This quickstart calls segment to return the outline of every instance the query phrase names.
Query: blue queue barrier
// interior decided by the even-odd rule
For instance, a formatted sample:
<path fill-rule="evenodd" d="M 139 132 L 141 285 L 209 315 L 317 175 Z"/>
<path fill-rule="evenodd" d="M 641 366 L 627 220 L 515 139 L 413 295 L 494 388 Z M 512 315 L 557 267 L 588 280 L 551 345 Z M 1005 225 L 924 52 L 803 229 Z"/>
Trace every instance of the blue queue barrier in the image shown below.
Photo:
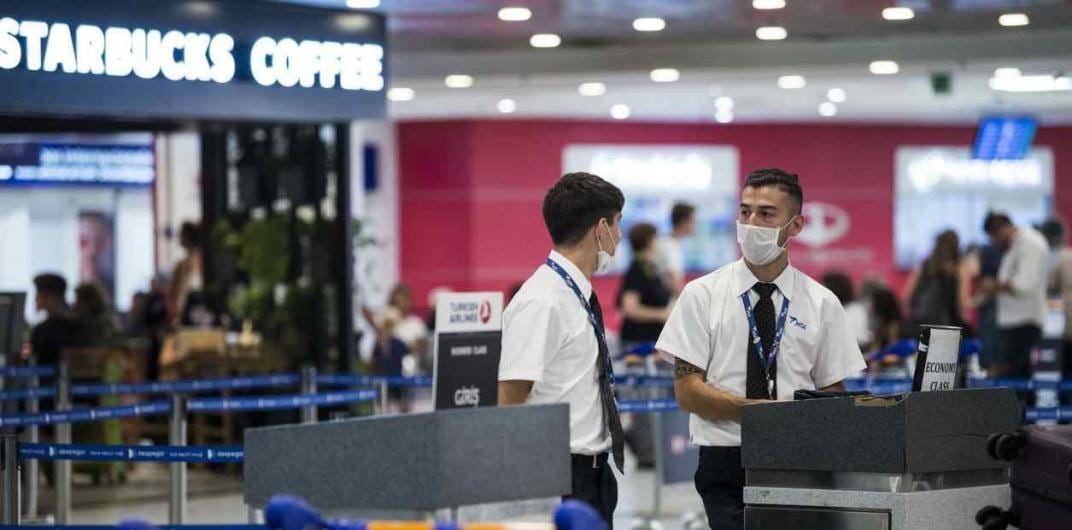
<path fill-rule="evenodd" d="M 54 377 L 56 374 L 56 368 L 52 366 L 6 366 L 0 368 L 0 378 L 23 379 L 28 379 L 38 377 Z"/>
<path fill-rule="evenodd" d="M 432 388 L 433 378 L 429 376 L 416 376 L 412 377 L 396 376 L 381 376 L 357 374 L 325 374 L 316 376 L 317 384 L 325 386 L 375 387 L 385 385 L 391 387 L 414 388 Z"/>
<path fill-rule="evenodd" d="M 301 384 L 301 376 L 297 374 L 278 374 L 229 378 L 141 383 L 93 384 L 71 385 L 71 397 L 87 397 L 140 394 L 145 395 L 157 394 L 194 393 L 227 390 L 246 390 L 295 386 Z M 0 391 L 0 401 L 55 398 L 57 391 L 56 387 L 38 387 Z"/>
<path fill-rule="evenodd" d="M 18 447 L 19 458 L 29 460 L 60 460 L 114 462 L 147 462 L 170 463 L 174 462 L 197 463 L 241 463 L 244 459 L 244 451 L 242 447 L 234 446 L 140 446 L 67 444 L 31 443 L 20 443 Z"/>

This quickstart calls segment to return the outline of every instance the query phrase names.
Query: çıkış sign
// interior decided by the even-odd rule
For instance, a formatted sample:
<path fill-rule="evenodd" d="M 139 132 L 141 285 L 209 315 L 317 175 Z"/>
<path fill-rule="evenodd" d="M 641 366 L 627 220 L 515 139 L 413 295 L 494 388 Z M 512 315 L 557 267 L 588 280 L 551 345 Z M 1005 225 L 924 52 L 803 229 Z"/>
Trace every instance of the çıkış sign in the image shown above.
<path fill-rule="evenodd" d="M 235 56 L 235 39 L 226 33 L 213 34 L 136 28 L 132 29 L 112 26 L 107 28 L 85 24 L 72 28 L 69 24 L 23 20 L 0 18 L 0 69 L 9 70 L 24 66 L 27 70 L 122 77 L 135 76 L 144 79 L 164 78 L 173 81 L 191 81 L 228 83 L 234 80 L 239 64 Z M 383 68 L 384 51 L 381 45 L 310 40 L 264 37 L 257 38 L 242 64 L 247 67 L 256 83 L 265 86 L 339 88 L 345 90 L 381 91 L 384 87 Z"/>

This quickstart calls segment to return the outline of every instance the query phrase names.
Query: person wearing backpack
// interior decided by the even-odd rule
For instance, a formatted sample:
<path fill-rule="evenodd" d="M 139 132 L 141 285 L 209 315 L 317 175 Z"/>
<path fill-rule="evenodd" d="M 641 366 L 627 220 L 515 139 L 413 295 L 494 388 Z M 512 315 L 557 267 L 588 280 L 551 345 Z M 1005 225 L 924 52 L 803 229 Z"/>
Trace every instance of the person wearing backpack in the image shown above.
<path fill-rule="evenodd" d="M 937 235 L 933 250 L 926 260 L 911 273 L 905 288 L 909 318 L 907 331 L 910 336 L 917 336 L 922 325 L 948 325 L 966 328 L 968 323 L 964 317 L 960 293 L 961 285 L 960 276 L 961 255 L 958 236 L 953 230 L 946 230 Z"/>

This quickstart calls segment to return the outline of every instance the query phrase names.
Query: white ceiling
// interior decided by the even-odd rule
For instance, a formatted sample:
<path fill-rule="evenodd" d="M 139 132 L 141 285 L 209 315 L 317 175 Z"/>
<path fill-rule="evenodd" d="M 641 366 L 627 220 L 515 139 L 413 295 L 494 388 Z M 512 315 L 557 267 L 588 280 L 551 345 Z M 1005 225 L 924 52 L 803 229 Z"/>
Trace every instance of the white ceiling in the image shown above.
<path fill-rule="evenodd" d="M 734 122 L 788 121 L 973 123 L 983 114 L 997 112 L 1034 114 L 1045 124 L 1072 124 L 1072 91 L 1035 94 L 996 93 L 986 85 L 996 67 L 1018 67 L 1026 74 L 1072 73 L 1072 0 L 788 0 L 785 10 L 759 12 L 745 0 L 381 0 L 390 30 L 390 84 L 416 90 L 413 101 L 389 103 L 389 116 L 401 120 L 478 117 L 507 119 L 552 117 L 610 119 L 609 108 L 617 103 L 630 106 L 632 120 L 714 121 L 714 99 L 721 94 L 735 99 Z M 844 88 L 848 97 L 833 118 L 822 118 L 817 111 L 829 88 Z M 531 21 L 507 23 L 497 19 L 497 10 L 505 5 L 526 5 L 534 12 Z M 644 34 L 632 31 L 631 20 L 639 16 L 661 16 L 668 22 L 666 31 Z M 774 23 L 788 28 L 789 40 L 761 43 L 754 36 L 755 27 Z M 527 45 L 530 34 L 549 31 L 562 35 L 562 47 L 535 50 Z M 895 5 L 914 7 L 917 18 L 903 23 L 882 20 L 882 8 Z M 1024 28 L 1001 28 L 996 17 L 1010 11 L 1029 13 L 1033 23 Z M 872 76 L 866 65 L 877 59 L 896 59 L 902 71 L 894 76 Z M 682 80 L 674 83 L 654 83 L 647 77 L 651 68 L 679 68 Z M 937 71 L 952 74 L 952 94 L 934 95 L 929 77 Z M 477 80 L 471 89 L 448 89 L 442 81 L 446 74 L 470 74 Z M 808 86 L 797 91 L 777 88 L 778 75 L 805 75 Z M 577 84 L 595 81 L 607 84 L 605 96 L 580 97 Z M 517 112 L 504 116 L 495 107 L 503 97 L 517 101 Z M 292 0 L 338 8 L 345 0 Z"/>

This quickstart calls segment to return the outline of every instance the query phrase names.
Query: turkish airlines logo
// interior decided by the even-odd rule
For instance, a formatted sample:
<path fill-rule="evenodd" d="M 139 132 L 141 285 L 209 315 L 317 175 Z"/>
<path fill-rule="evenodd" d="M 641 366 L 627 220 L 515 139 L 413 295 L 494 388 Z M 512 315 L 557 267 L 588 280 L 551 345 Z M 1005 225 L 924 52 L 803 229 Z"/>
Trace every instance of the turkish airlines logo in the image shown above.
<path fill-rule="evenodd" d="M 482 324 L 486 324 L 490 321 L 491 317 L 491 305 L 489 301 L 484 301 L 481 305 L 479 311 L 479 318 Z"/>
<path fill-rule="evenodd" d="M 851 223 L 848 213 L 840 207 L 833 204 L 820 202 L 810 202 L 803 205 L 802 212 L 806 220 L 806 224 L 796 239 L 808 246 L 815 247 L 823 247 L 843 238 L 850 229 Z"/>

